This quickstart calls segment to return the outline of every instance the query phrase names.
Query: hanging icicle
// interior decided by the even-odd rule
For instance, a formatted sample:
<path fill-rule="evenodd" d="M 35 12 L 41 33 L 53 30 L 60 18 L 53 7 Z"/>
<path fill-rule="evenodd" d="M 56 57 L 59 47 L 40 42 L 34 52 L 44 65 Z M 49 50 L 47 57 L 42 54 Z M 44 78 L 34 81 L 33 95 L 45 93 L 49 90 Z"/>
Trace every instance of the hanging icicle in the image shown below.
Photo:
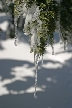
<path fill-rule="evenodd" d="M 52 45 L 52 55 L 54 55 L 54 47 Z"/>
<path fill-rule="evenodd" d="M 34 97 L 37 98 L 37 94 L 36 96 L 37 90 L 36 91 L 37 88 L 37 79 L 38 67 L 39 58 L 39 54 L 35 54 L 34 52 L 34 58 L 35 62 L 34 60 L 35 64 L 35 88 Z"/>
<path fill-rule="evenodd" d="M 20 3 L 18 0 L 18 2 L 17 1 L 13 0 L 14 6 L 14 20 L 15 32 L 15 39 L 14 43 L 16 47 L 17 45 L 17 38 L 18 34 L 17 27 L 17 21 L 20 16 L 23 15 L 23 17 L 24 17 L 23 13 L 24 14 L 23 12 L 24 0 Z M 17 3 L 17 4 L 16 5 L 16 1 Z"/>
<path fill-rule="evenodd" d="M 66 50 L 66 41 L 64 41 L 64 50 Z"/>
<path fill-rule="evenodd" d="M 43 54 L 42 56 L 42 65 L 43 63 Z"/>
<path fill-rule="evenodd" d="M 15 30 L 15 40 L 14 43 L 16 47 L 17 45 L 17 22 L 16 18 L 14 18 L 14 22 Z"/>

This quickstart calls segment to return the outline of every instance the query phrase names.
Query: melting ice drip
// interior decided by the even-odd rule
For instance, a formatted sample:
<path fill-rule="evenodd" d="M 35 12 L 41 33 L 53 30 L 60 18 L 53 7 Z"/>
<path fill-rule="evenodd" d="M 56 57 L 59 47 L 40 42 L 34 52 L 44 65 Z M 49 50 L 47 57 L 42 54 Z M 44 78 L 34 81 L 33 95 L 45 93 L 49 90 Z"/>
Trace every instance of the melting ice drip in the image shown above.
<path fill-rule="evenodd" d="M 30 36 L 31 38 L 30 39 L 31 49 L 36 50 L 38 44 L 39 46 L 40 44 L 40 40 L 38 36 L 37 35 L 37 31 L 34 27 L 32 30 L 32 36 Z M 38 67 L 39 57 L 39 53 L 37 51 L 36 55 L 34 52 L 34 58 L 35 70 L 35 88 L 34 97 L 37 98 L 36 93 L 37 89 L 36 91 L 37 87 L 37 79 Z"/>
<path fill-rule="evenodd" d="M 54 55 L 54 47 L 52 45 L 52 55 Z"/>
<path fill-rule="evenodd" d="M 39 54 L 34 54 L 34 58 L 35 68 L 35 88 L 34 97 L 36 98 L 37 97 L 36 93 L 37 83 L 37 79 L 38 67 L 39 58 Z"/>
<path fill-rule="evenodd" d="M 42 56 L 42 65 L 43 63 L 43 54 Z"/>
<path fill-rule="evenodd" d="M 16 47 L 17 45 L 17 22 L 16 18 L 14 18 L 14 22 L 15 30 L 15 40 L 14 43 Z"/>
<path fill-rule="evenodd" d="M 35 54 L 34 53 L 34 58 L 35 70 L 35 88 L 34 97 L 37 98 L 37 89 L 36 91 L 37 87 L 37 79 L 38 73 L 38 69 L 39 57 L 40 59 L 39 53 Z M 43 54 L 42 56 L 42 65 L 43 63 Z"/>

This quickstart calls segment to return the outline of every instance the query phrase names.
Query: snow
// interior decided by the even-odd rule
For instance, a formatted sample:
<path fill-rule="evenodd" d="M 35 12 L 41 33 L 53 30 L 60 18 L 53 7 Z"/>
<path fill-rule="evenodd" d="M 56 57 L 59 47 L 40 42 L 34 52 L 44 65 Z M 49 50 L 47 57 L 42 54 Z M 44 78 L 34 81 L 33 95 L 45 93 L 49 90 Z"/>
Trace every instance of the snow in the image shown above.
<path fill-rule="evenodd" d="M 46 52 L 44 56 L 43 57 L 44 61 L 42 65 L 41 64 L 41 58 L 39 64 L 38 78 L 38 82 L 37 91 L 38 101 L 35 102 L 33 97 L 34 89 L 34 81 L 35 73 L 34 60 L 33 53 L 30 53 L 30 45 L 26 42 L 21 42 L 18 40 L 17 46 L 14 46 L 14 39 L 9 39 L 5 40 L 0 40 L 1 46 L 5 49 L 1 50 L 0 51 L 0 97 L 1 95 L 0 102 L 0 107 L 3 108 L 20 108 L 21 105 L 21 108 L 72 108 L 72 47 L 68 46 L 66 51 L 64 51 L 63 47 L 64 46 L 59 44 L 61 43 L 56 43 L 54 46 L 55 51 L 55 55 L 52 55 L 52 50 L 50 46 L 48 47 Z M 3 21 L 0 25 L 5 31 L 8 24 L 8 22 Z M 3 14 L 2 15 L 3 17 Z M 2 36 L 1 37 L 2 39 Z M 24 38 L 25 40 L 25 37 Z M 8 97 L 9 96 L 11 97 Z M 13 96 L 15 97 L 12 97 Z M 18 97 L 19 96 L 21 97 Z"/>
<path fill-rule="evenodd" d="M 0 23 L 0 28 L 4 31 L 6 31 L 8 26 L 8 22 L 6 21 L 4 21 L 1 25 Z"/>

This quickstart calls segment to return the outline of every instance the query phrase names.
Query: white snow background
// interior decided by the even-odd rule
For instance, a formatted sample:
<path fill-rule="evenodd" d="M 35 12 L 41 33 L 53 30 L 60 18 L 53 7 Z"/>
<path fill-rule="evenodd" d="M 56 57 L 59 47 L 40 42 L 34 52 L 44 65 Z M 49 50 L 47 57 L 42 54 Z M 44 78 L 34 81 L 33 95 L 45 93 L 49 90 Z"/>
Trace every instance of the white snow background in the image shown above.
<path fill-rule="evenodd" d="M 44 62 L 42 66 L 41 61 L 42 60 L 40 60 L 38 72 L 38 81 L 37 94 L 38 98 L 36 99 L 35 100 L 33 96 L 34 90 L 34 77 L 35 73 L 34 60 L 33 53 L 30 53 L 30 46 L 27 39 L 23 33 L 19 32 L 19 38 L 18 36 L 17 46 L 14 45 L 14 39 L 4 39 L 2 38 L 6 38 L 5 30 L 6 32 L 9 22 L 8 24 L 8 19 L 9 17 L 4 14 L 6 13 L 2 13 L 1 15 L 0 13 L 0 26 L 3 30 L 4 32 L 1 32 L 0 30 L 0 108 L 72 108 L 72 48 L 70 45 L 68 46 L 66 51 L 64 51 L 63 46 L 59 42 L 55 43 L 54 47 L 55 51 L 55 55 L 51 55 L 52 51 L 51 47 L 48 47 L 43 59 L 44 59 Z M 58 37 L 58 33 L 54 36 L 57 38 Z M 20 38 L 21 35 L 21 40 Z"/>

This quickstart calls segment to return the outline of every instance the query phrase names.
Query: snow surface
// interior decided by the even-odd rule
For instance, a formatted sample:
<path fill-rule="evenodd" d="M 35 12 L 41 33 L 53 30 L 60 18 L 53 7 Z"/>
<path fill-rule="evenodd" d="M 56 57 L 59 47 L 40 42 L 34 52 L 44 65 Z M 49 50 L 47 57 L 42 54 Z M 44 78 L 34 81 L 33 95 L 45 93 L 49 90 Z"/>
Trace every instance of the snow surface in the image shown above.
<path fill-rule="evenodd" d="M 72 47 L 68 46 L 66 51 L 63 50 L 63 45 L 61 45 L 58 43 L 57 42 L 54 46 L 55 51 L 55 55 L 52 55 L 52 50 L 50 46 L 48 47 L 46 52 L 43 58 L 44 60 L 44 64 L 41 64 L 41 58 L 39 63 L 38 80 L 37 95 L 38 97 L 35 101 L 33 96 L 34 90 L 34 77 L 35 73 L 34 60 L 33 53 L 30 53 L 30 47 L 28 43 L 29 42 L 25 42 L 25 35 L 22 40 L 18 40 L 17 46 L 14 46 L 14 39 L 12 39 L 2 40 L 3 34 L 0 37 L 0 47 L 1 45 L 2 49 L 0 49 L 0 97 L 0 108 L 72 108 Z M 1 24 L 0 22 L 0 26 L 5 30 L 6 30 L 8 23 L 4 18 Z M 0 20 L 2 20 L 1 17 Z M 3 14 L 2 15 L 3 17 Z"/>

